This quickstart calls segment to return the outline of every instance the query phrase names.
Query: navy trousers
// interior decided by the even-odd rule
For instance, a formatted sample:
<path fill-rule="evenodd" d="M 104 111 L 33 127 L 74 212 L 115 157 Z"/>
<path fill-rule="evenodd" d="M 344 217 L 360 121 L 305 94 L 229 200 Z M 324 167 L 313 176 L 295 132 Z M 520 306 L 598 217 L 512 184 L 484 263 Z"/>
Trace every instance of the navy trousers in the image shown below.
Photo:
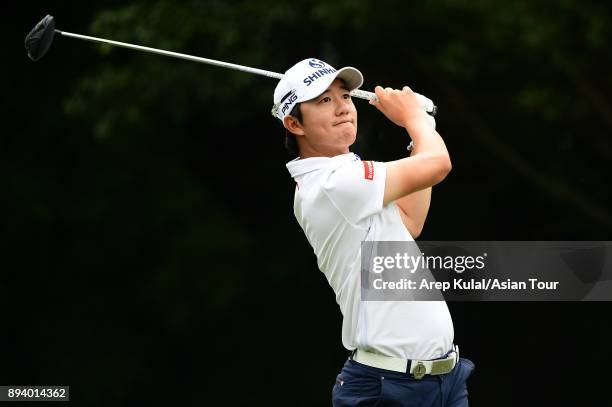
<path fill-rule="evenodd" d="M 441 407 L 468 407 L 468 402 L 466 381 L 474 369 L 473 362 L 465 358 L 461 357 L 452 371 L 446 374 L 433 376 L 427 375 L 418 380 L 407 374 L 371 367 L 357 362 L 349 358 L 338 375 L 332 391 L 332 401 L 334 407 L 372 406 L 381 407 L 426 407 L 430 406 Z"/>

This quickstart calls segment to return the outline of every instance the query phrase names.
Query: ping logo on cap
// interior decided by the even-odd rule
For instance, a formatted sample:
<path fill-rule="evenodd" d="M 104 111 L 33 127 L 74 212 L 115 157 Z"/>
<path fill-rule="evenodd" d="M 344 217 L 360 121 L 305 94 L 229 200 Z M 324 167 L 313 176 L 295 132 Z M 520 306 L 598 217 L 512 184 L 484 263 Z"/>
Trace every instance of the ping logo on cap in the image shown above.
<path fill-rule="evenodd" d="M 284 96 L 279 103 L 283 104 L 281 110 L 281 114 L 284 115 L 286 111 L 291 109 L 290 108 L 297 99 L 297 97 L 295 89 L 294 89 Z"/>

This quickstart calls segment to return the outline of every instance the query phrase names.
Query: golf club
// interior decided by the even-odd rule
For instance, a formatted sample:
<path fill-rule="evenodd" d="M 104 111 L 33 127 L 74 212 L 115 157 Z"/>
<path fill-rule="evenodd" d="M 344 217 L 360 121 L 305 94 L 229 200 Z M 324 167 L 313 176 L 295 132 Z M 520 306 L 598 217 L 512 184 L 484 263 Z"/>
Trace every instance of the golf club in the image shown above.
<path fill-rule="evenodd" d="M 277 79 L 281 79 L 284 75 L 279 73 L 264 70 L 185 54 L 137 45 L 67 32 L 55 29 L 55 20 L 53 16 L 47 15 L 28 33 L 25 39 L 25 46 L 29 58 L 33 61 L 38 61 L 45 55 L 50 47 L 56 33 L 62 36 L 100 43 L 157 54 L 193 61 L 260 75 Z M 415 93 L 423 109 L 432 116 L 436 115 L 437 108 L 430 99 L 422 95 Z M 357 89 L 351 91 L 351 96 L 367 100 L 377 99 L 375 93 Z M 278 107 L 278 106 L 273 107 L 273 114 Z M 430 121 L 433 121 L 433 117 L 430 117 Z"/>

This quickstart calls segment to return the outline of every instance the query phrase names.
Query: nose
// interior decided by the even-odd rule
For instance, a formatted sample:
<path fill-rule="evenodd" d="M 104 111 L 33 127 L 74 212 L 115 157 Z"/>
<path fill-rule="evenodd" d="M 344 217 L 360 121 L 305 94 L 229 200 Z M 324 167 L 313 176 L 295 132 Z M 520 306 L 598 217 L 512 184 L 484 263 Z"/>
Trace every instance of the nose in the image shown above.
<path fill-rule="evenodd" d="M 349 99 L 345 99 L 342 97 L 336 99 L 336 114 L 337 116 L 341 116 L 349 113 L 350 112 L 350 108 L 351 100 Z"/>

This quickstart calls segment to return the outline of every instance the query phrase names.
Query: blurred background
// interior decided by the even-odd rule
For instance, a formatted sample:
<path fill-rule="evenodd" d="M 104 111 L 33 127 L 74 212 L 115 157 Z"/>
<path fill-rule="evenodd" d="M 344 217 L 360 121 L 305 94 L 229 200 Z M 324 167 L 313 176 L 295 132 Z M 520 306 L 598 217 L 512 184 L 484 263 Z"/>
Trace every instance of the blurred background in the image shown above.
<path fill-rule="evenodd" d="M 349 353 L 341 345 L 341 313 L 292 211 L 294 184 L 285 168 L 284 129 L 269 113 L 276 80 L 180 60 L 58 37 L 47 55 L 35 64 L 27 58 L 22 40 L 45 14 L 54 14 L 58 29 L 176 51 L 281 72 L 306 57 L 318 57 L 338 68 L 350 64 L 365 73 L 365 88 L 408 85 L 438 104 L 437 127 L 452 154 L 453 172 L 434 189 L 430 213 L 421 240 L 612 240 L 612 202 L 610 161 L 612 157 L 611 5 L 596 1 L 492 1 L 486 0 L 378 1 L 92 1 L 86 2 L 32 2 L 11 4 L 2 53 L 2 128 L 0 140 L 1 240 L 0 304 L 3 316 L 0 385 L 70 385 L 72 405 L 100 406 L 196 404 L 238 406 L 330 406 L 333 381 Z M 449 303 L 455 326 L 455 341 L 477 367 L 468 384 L 473 406 L 599 405 L 605 402 L 611 361 L 610 303 Z M 404 157 L 408 136 L 364 101 L 354 100 L 359 112 L 359 136 L 353 150 L 363 158 L 386 161 Z"/>

